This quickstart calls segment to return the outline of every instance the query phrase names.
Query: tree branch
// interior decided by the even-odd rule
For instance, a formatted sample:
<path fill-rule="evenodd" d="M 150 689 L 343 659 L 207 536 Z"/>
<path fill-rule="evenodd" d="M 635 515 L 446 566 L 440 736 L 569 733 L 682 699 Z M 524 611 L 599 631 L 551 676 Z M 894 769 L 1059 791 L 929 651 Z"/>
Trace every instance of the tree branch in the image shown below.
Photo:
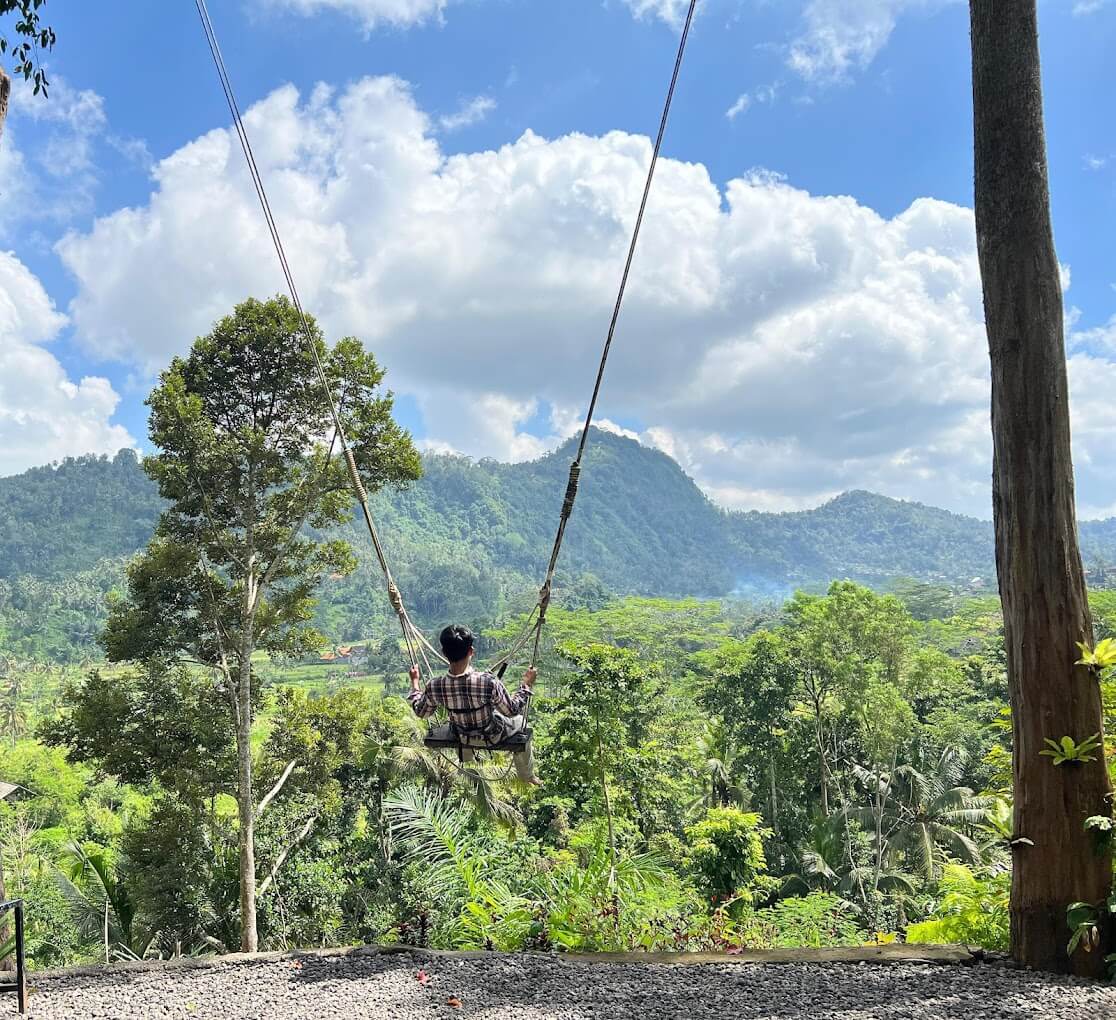
<path fill-rule="evenodd" d="M 292 842 L 284 850 L 276 860 L 268 875 L 258 887 L 257 896 L 261 897 L 265 894 L 289 856 L 311 832 L 317 820 L 317 815 L 310 817 Z"/>
<path fill-rule="evenodd" d="M 308 498 L 307 505 L 297 520 L 291 526 L 286 540 L 272 561 L 265 570 L 259 585 L 260 590 L 266 588 L 292 548 L 302 528 L 313 509 L 313 493 Z M 318 487 L 317 492 L 321 494 L 321 484 L 325 479 L 332 460 L 332 453 L 337 440 L 337 433 L 335 429 L 327 451 L 324 467 L 317 482 Z M 300 482 L 298 487 L 299 491 L 305 481 L 305 476 Z"/>
<path fill-rule="evenodd" d="M 259 819 L 270 804 L 280 792 L 295 768 L 297 763 L 297 759 L 290 761 L 273 787 L 260 802 L 256 810 L 256 818 Z"/>

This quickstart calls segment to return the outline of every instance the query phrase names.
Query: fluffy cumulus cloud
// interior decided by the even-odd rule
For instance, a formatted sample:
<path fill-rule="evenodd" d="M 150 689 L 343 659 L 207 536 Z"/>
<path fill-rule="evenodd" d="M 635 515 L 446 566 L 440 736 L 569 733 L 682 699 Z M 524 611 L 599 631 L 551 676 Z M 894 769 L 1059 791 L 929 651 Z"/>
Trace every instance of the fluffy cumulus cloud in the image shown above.
<path fill-rule="evenodd" d="M 803 11 L 801 31 L 790 46 L 788 65 L 807 80 L 820 83 L 845 81 L 854 73 L 867 67 L 887 43 L 900 16 L 909 12 L 931 12 L 959 0 L 808 0 Z"/>
<path fill-rule="evenodd" d="M 353 17 L 368 31 L 384 26 L 402 28 L 440 19 L 445 9 L 452 0 L 258 0 L 263 6 L 276 9 L 288 9 L 303 15 L 317 14 L 326 11 L 336 11 Z"/>
<path fill-rule="evenodd" d="M 602 416 L 640 426 L 640 438 L 673 454 L 719 501 L 732 506 L 803 506 L 855 485 L 985 514 L 989 500 L 988 378 L 971 210 L 924 198 L 890 220 L 846 197 L 813 196 L 770 174 L 752 173 L 718 188 L 701 164 L 662 161 L 606 381 Z M 432 123 L 397 78 L 364 79 L 337 95 L 322 87 L 303 100 L 290 86 L 272 93 L 248 113 L 250 130 L 303 297 L 332 335 L 360 335 L 387 364 L 394 389 L 414 395 L 425 417 L 428 447 L 503 458 L 532 458 L 575 430 L 596 363 L 650 154 L 649 139 L 624 133 L 544 139 L 530 132 L 497 150 L 445 156 Z M 79 342 L 98 355 L 157 369 L 245 295 L 276 293 L 281 281 L 234 136 L 218 129 L 185 146 L 155 167 L 155 189 L 146 204 L 99 219 L 88 233 L 70 235 L 58 249 L 80 285 L 70 310 Z"/>
<path fill-rule="evenodd" d="M 73 383 L 55 357 L 42 346 L 59 332 L 66 319 L 56 310 L 37 278 L 11 253 L 0 253 L 0 475 L 11 474 L 45 461 L 87 452 L 111 453 L 135 443 L 125 430 L 108 422 L 119 400 L 109 383 L 104 378 L 88 377 Z"/>
<path fill-rule="evenodd" d="M 96 182 L 95 147 L 107 128 L 102 97 L 93 91 L 73 89 L 65 79 L 54 75 L 49 100 L 32 94 L 32 87 L 19 78 L 13 82 L 11 105 L 0 153 L 0 238 L 26 240 L 25 227 L 37 228 L 45 222 L 62 222 L 91 209 Z"/>

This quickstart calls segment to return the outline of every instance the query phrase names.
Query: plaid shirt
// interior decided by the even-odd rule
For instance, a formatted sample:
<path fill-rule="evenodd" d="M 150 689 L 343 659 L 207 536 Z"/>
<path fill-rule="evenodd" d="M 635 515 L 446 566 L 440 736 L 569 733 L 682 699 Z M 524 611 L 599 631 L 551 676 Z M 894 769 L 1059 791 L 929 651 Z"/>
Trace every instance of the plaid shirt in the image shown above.
<path fill-rule="evenodd" d="M 440 707 L 446 708 L 452 723 L 460 734 L 481 736 L 490 740 L 499 739 L 507 734 L 503 718 L 518 716 L 524 712 L 533 692 L 524 684 L 514 696 L 510 695 L 501 681 L 493 674 L 469 669 L 464 674 L 439 676 L 431 681 L 423 691 L 411 691 L 408 699 L 419 718 L 429 717 Z"/>

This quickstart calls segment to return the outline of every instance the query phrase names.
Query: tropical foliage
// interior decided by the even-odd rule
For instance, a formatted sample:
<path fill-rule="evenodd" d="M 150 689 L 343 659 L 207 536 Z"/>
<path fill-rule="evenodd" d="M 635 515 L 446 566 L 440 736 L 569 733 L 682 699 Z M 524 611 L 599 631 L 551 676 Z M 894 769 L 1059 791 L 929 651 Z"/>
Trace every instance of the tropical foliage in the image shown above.
<path fill-rule="evenodd" d="M 261 948 L 380 942 L 477 949 L 740 951 L 751 947 L 844 945 L 899 939 L 1005 945 L 1011 856 L 1010 730 L 1000 605 L 982 589 L 991 541 L 983 524 L 855 493 L 805 515 L 729 515 L 713 508 L 669 459 L 615 435 L 594 435 L 585 500 L 578 506 L 538 662 L 542 675 L 530 718 L 544 789 L 523 790 L 499 754 L 469 764 L 423 745 L 424 729 L 403 699 L 406 672 L 397 629 L 372 566 L 347 544 L 351 502 L 328 451 L 328 421 L 302 401 L 313 380 L 294 316 L 282 302 L 249 302 L 168 369 L 152 397 L 155 457 L 84 458 L 0 483 L 0 779 L 16 787 L 0 803 L 0 871 L 7 895 L 25 896 L 34 965 L 232 950 L 245 943 L 251 899 Z M 407 436 L 394 424 L 378 366 L 355 340 L 319 352 L 344 404 L 357 457 L 371 478 L 384 535 L 416 616 L 428 624 L 456 617 L 479 627 L 482 658 L 523 628 L 563 479 L 564 452 L 516 467 L 427 456 L 422 480 L 397 493 L 421 468 Z M 1116 732 L 1116 597 L 1094 592 L 1095 641 L 1080 652 L 1101 687 L 1109 736 Z M 1095 735 L 1050 733 L 1051 770 L 1112 752 Z M 286 418 L 248 421 L 269 378 Z M 1089 819 L 1096 840 L 1111 840 L 1111 818 Z"/>

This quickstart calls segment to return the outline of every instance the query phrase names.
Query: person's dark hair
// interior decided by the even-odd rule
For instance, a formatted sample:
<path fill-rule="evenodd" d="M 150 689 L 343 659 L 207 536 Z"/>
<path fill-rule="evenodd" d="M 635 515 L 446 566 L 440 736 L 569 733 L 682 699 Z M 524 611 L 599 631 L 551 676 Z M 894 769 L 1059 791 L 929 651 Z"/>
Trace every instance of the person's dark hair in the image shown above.
<path fill-rule="evenodd" d="M 474 645 L 474 635 L 467 627 L 460 625 L 451 625 L 443 629 L 439 638 L 443 654 L 451 663 L 460 661 L 465 658 Z"/>

